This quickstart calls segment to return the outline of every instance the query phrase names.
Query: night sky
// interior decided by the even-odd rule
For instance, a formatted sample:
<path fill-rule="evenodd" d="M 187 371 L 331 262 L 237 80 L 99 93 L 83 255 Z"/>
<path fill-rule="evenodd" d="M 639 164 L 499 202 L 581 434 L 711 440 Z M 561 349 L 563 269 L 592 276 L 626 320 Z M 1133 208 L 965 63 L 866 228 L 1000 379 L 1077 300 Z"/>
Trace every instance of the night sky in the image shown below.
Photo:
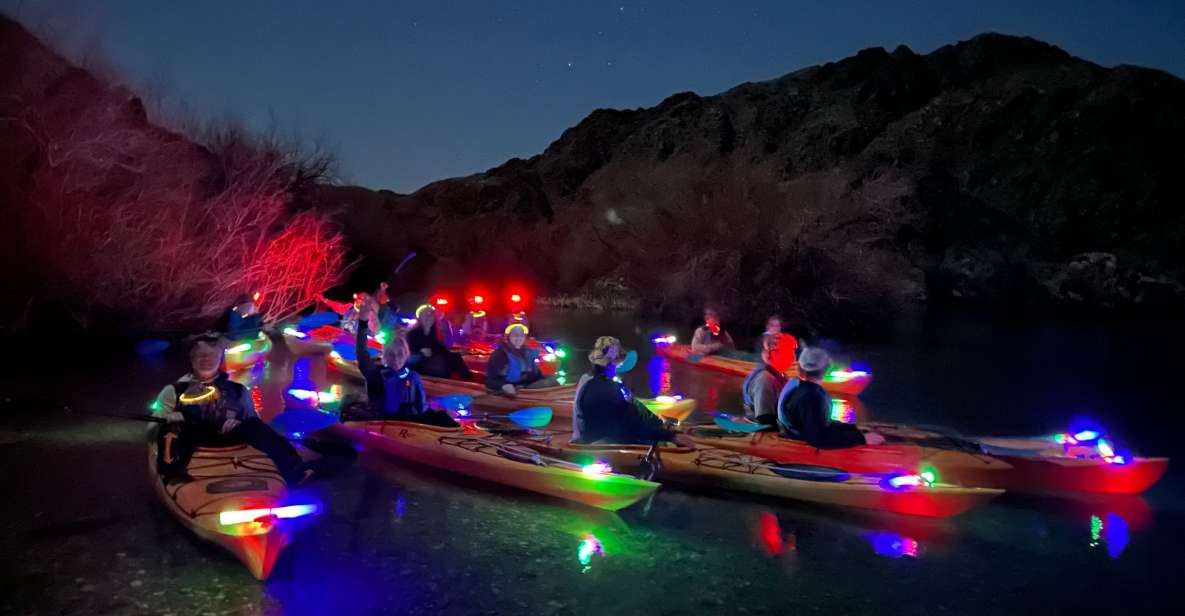
<path fill-rule="evenodd" d="M 162 2 L 119 0 L 99 2 L 42 2 L 0 0 L 0 10 L 53 37 L 73 55 L 97 49 L 135 85 L 163 95 L 172 109 L 182 101 L 191 116 L 240 118 L 255 128 L 273 127 L 325 145 L 338 157 L 343 181 L 408 192 L 437 179 L 481 171 L 511 158 L 533 156 L 594 109 L 651 106 L 679 90 L 711 95 L 743 82 L 770 79 L 806 66 L 847 57 L 864 47 L 906 45 L 921 53 L 984 31 L 1029 35 L 1058 45 L 1072 53 L 1104 65 L 1139 64 L 1185 75 L 1185 0 L 966 2 L 937 1 L 607 2 L 553 0 L 536 2 Z"/>

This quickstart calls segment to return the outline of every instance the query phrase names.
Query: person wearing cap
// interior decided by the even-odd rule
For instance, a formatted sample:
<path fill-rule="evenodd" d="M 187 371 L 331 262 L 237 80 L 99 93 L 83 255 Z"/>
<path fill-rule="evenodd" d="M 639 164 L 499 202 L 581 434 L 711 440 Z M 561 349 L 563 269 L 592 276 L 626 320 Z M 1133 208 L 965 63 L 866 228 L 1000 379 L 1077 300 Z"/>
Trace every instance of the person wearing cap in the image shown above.
<path fill-rule="evenodd" d="M 491 391 L 500 391 L 509 395 L 514 395 L 518 388 L 533 388 L 552 387 L 558 385 L 557 380 L 543 375 L 538 364 L 539 352 L 526 344 L 529 330 L 524 324 L 513 323 L 505 329 L 503 339 L 491 355 L 488 361 L 486 371 L 486 388 Z"/>
<path fill-rule="evenodd" d="M 735 345 L 730 335 L 721 328 L 718 312 L 714 308 L 708 307 L 704 309 L 704 324 L 695 330 L 690 346 L 693 354 L 706 355 L 717 353 L 723 350 L 735 349 Z"/>
<path fill-rule="evenodd" d="M 762 336 L 761 363 L 745 378 L 742 387 L 742 394 L 746 417 L 762 424 L 773 426 L 778 425 L 778 404 L 779 396 L 787 381 L 785 374 L 794 361 L 794 350 L 797 345 L 793 337 L 783 334 Z"/>
<path fill-rule="evenodd" d="M 222 329 L 230 340 L 241 340 L 257 337 L 263 327 L 262 318 L 252 297 L 246 294 L 241 294 L 225 315 L 222 324 Z"/>
<path fill-rule="evenodd" d="M 416 312 L 416 321 L 406 334 L 406 339 L 412 358 L 410 362 L 414 370 L 425 376 L 473 380 L 470 371 L 459 354 L 451 351 L 440 335 L 436 322 L 436 310 L 430 305 L 424 304 Z"/>
<path fill-rule="evenodd" d="M 184 477 L 186 467 L 195 449 L 202 446 L 222 446 L 245 444 L 261 451 L 271 458 L 286 481 L 297 484 L 312 475 L 313 467 L 303 461 L 290 443 L 259 418 L 251 395 L 246 387 L 233 381 L 221 370 L 224 348 L 223 339 L 216 333 L 208 332 L 189 339 L 189 357 L 192 371 L 161 390 L 153 406 L 156 414 L 168 422 L 160 432 L 158 450 L 158 467 L 167 481 Z"/>
<path fill-rule="evenodd" d="M 369 416 L 374 417 L 448 427 L 459 426 L 446 412 L 430 409 L 422 382 L 418 374 L 406 365 L 410 352 L 407 344 L 402 336 L 396 335 L 386 341 L 382 350 L 382 365 L 376 365 L 369 352 L 367 337 L 364 332 L 368 329 L 367 321 L 363 320 L 355 335 L 355 350 L 359 368 L 366 382 L 367 398 L 366 411 Z M 369 300 L 361 309 L 361 314 L 375 314 L 378 310 L 373 300 Z"/>
<path fill-rule="evenodd" d="M 694 442 L 686 435 L 675 433 L 665 428 L 661 420 L 634 399 L 629 389 L 615 378 L 617 366 L 625 357 L 620 341 L 615 337 L 603 336 L 596 340 L 589 358 L 592 368 L 582 376 L 576 388 L 571 441 L 579 443 L 650 444 L 667 441 L 686 447 L 694 448 Z"/>
<path fill-rule="evenodd" d="M 884 437 L 876 433 L 863 433 L 854 425 L 831 421 L 831 399 L 819 383 L 827 373 L 831 362 L 829 355 L 825 350 L 818 348 L 805 348 L 798 359 L 799 377 L 789 380 L 781 391 L 777 405 L 778 422 L 784 437 L 805 441 L 819 449 L 834 449 L 884 443 Z"/>

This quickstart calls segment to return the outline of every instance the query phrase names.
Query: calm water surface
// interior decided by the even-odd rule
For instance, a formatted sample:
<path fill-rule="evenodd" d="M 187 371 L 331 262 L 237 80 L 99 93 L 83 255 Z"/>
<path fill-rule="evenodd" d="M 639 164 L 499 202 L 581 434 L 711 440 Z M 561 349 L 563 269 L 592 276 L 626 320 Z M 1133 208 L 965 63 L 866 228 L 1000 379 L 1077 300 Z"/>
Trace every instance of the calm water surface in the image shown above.
<path fill-rule="evenodd" d="M 364 452 L 342 473 L 305 488 L 327 507 L 284 551 L 268 583 L 257 583 L 231 555 L 194 538 L 159 505 L 148 484 L 142 424 L 82 416 L 81 412 L 138 412 L 157 391 L 186 370 L 179 354 L 145 360 L 129 348 L 73 341 L 68 347 L 28 349 L 27 361 L 0 381 L 5 402 L 0 423 L 0 466 L 7 481 L 0 537 L 0 612 L 19 614 L 355 614 L 359 613 L 552 614 L 762 614 L 819 613 L 986 614 L 1169 611 L 1181 597 L 1178 553 L 1185 544 L 1184 474 L 1177 465 L 1143 498 L 1081 501 L 1006 497 L 949 521 L 852 513 L 736 494 L 692 492 L 668 485 L 651 502 L 612 514 L 475 482 Z M 946 314 L 902 322 L 892 342 L 848 348 L 824 340 L 838 355 L 868 367 L 876 375 L 859 411 L 863 419 L 947 425 L 968 433 L 1025 434 L 1057 432 L 1076 417 L 1089 417 L 1141 452 L 1176 457 L 1185 428 L 1177 387 L 1185 329 L 1181 323 L 1010 322 L 976 315 Z M 620 315 L 539 314 L 535 330 L 553 335 L 572 349 L 571 375 L 584 368 L 581 349 L 602 333 L 621 336 L 643 355 L 629 382 L 639 394 L 664 389 L 699 398 L 706 409 L 739 409 L 739 379 L 653 359 L 645 340 L 655 331 L 679 331 Z M 246 376 L 264 389 L 266 417 L 278 412 L 295 364 L 279 347 L 266 367 Z M 300 364 L 323 390 L 338 379 L 316 359 Z"/>

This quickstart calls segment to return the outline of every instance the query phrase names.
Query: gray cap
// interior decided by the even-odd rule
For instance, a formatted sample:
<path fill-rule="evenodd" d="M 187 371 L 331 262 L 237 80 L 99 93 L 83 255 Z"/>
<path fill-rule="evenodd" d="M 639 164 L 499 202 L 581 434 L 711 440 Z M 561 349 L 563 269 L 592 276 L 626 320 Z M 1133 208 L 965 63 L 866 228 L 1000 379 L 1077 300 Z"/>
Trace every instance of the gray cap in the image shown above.
<path fill-rule="evenodd" d="M 825 371 L 829 367 L 831 360 L 829 355 L 825 350 L 818 348 L 808 348 L 803 350 L 798 359 L 798 364 L 801 369 L 809 373 L 817 373 Z"/>

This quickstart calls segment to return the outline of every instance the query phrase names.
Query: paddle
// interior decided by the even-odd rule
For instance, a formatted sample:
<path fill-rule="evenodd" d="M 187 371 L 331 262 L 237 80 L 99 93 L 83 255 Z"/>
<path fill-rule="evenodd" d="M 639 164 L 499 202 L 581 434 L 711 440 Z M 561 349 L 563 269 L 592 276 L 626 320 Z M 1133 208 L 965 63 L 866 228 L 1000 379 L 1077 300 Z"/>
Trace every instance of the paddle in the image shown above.
<path fill-rule="evenodd" d="M 486 418 L 507 418 L 519 425 L 530 428 L 538 428 L 543 427 L 549 424 L 553 416 L 553 410 L 549 407 L 529 407 L 511 413 L 507 415 L 487 415 Z"/>
<path fill-rule="evenodd" d="M 636 366 L 638 358 L 637 352 L 633 350 L 629 350 L 622 361 L 616 366 L 616 374 L 623 374 L 628 372 Z"/>
<path fill-rule="evenodd" d="M 305 434 L 314 432 L 328 427 L 338 422 L 340 418 L 336 415 L 312 409 L 293 408 L 295 409 L 287 409 L 272 419 L 270 423 L 273 428 L 291 438 L 300 438 Z"/>
<path fill-rule="evenodd" d="M 747 420 L 739 421 L 734 419 L 729 415 L 721 413 L 714 417 L 715 424 L 722 429 L 737 432 L 752 433 L 765 430 L 774 427 L 769 425 L 752 422 Z"/>

